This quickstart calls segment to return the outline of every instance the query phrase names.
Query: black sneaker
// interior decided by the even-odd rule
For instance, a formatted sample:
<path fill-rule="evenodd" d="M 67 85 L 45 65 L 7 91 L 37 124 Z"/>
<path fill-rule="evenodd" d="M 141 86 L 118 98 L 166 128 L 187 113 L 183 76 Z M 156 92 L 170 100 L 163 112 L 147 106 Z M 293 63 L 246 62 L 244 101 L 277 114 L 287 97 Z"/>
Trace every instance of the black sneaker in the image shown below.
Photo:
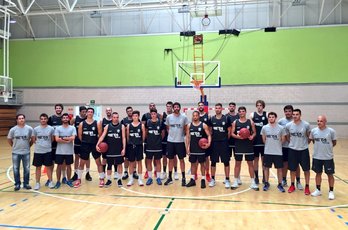
<path fill-rule="evenodd" d="M 104 186 L 105 187 L 109 187 L 112 183 L 112 181 L 111 180 L 107 180 L 107 181 Z"/>
<path fill-rule="evenodd" d="M 89 172 L 87 172 L 85 178 L 87 181 L 92 181 L 92 177 L 91 177 Z"/>
<path fill-rule="evenodd" d="M 28 190 L 32 189 L 33 188 L 29 185 L 25 185 L 22 187 Z"/>
<path fill-rule="evenodd" d="M 168 178 L 166 182 L 163 184 L 166 185 L 173 184 L 173 182 L 172 178 Z"/>
<path fill-rule="evenodd" d="M 186 186 L 186 179 L 184 178 L 182 178 L 182 184 L 181 184 L 183 187 Z"/>
<path fill-rule="evenodd" d="M 255 177 L 255 184 L 258 185 L 259 183 L 259 178 L 257 177 Z"/>
<path fill-rule="evenodd" d="M 15 191 L 19 191 L 20 189 L 20 185 L 15 185 L 14 190 Z"/>
<path fill-rule="evenodd" d="M 137 180 L 138 178 L 139 180 L 139 175 L 135 172 L 133 174 L 133 178 Z"/>
<path fill-rule="evenodd" d="M 74 176 L 69 180 L 74 181 L 78 179 L 78 177 L 77 173 L 74 173 Z"/>
<path fill-rule="evenodd" d="M 122 182 L 119 178 L 117 181 L 118 187 L 122 187 L 123 185 L 122 186 Z M 128 174 L 127 175 L 128 177 Z"/>
<path fill-rule="evenodd" d="M 124 173 L 122 177 L 122 180 L 127 180 L 129 176 L 128 173 L 128 171 L 124 171 Z"/>
<path fill-rule="evenodd" d="M 191 178 L 189 182 L 189 183 L 186 184 L 186 187 L 191 187 L 196 186 L 195 180 Z"/>
<path fill-rule="evenodd" d="M 206 188 L 206 184 L 205 179 L 201 179 L 201 187 L 202 189 Z"/>

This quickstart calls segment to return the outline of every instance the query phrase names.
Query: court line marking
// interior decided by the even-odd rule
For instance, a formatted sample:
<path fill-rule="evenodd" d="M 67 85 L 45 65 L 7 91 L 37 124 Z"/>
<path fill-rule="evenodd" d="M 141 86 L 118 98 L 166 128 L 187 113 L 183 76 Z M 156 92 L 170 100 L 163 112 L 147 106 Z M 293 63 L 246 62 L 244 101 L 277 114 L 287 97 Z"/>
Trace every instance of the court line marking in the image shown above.
<path fill-rule="evenodd" d="M 14 225 L 0 224 L 0 227 L 9 228 L 16 228 L 29 229 L 33 229 L 48 230 L 68 230 L 65 228 L 48 228 L 42 227 L 26 226 Z"/>
<path fill-rule="evenodd" d="M 325 210 L 329 209 L 336 208 L 348 207 L 348 204 L 342 204 L 340 205 L 321 207 L 302 208 L 298 209 L 264 209 L 266 210 L 258 209 L 245 210 L 235 209 L 203 209 L 181 208 L 172 208 L 171 211 L 176 211 L 197 212 L 201 212 L 224 213 L 262 213 L 285 212 L 291 212 L 306 211 Z M 116 207 L 123 207 L 140 209 L 153 210 L 159 210 L 166 211 L 166 209 L 157 207 L 147 206 L 141 206 L 129 205 L 110 203 L 83 200 L 57 196 L 55 195 L 33 190 L 29 190 L 29 191 L 50 197 L 74 202 L 85 203 L 89 204 L 102 205 Z M 9 176 L 12 165 L 8 168 L 7 173 L 8 179 L 14 182 L 14 180 Z"/>
<path fill-rule="evenodd" d="M 165 216 L 165 215 L 169 213 L 169 210 L 171 206 L 174 201 L 174 198 L 172 198 L 167 206 L 165 210 L 156 224 L 154 228 L 154 230 L 157 230 L 162 222 Z"/>

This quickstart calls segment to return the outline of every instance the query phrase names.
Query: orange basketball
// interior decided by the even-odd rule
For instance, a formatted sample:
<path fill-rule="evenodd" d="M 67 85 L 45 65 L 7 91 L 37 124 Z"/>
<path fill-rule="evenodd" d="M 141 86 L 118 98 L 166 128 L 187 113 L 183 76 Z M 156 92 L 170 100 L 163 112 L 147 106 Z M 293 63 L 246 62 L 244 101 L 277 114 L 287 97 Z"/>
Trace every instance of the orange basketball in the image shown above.
<path fill-rule="evenodd" d="M 100 152 L 102 153 L 106 153 L 108 150 L 108 144 L 104 142 L 102 142 L 97 146 L 100 148 Z"/>
<path fill-rule="evenodd" d="M 250 133 L 249 129 L 245 128 L 242 128 L 241 130 L 240 128 L 239 135 L 242 139 L 246 139 L 249 138 L 250 134 Z"/>
<path fill-rule="evenodd" d="M 198 143 L 201 148 L 205 148 L 206 144 L 208 144 L 208 139 L 206 138 L 202 138 L 198 141 L 200 142 Z"/>

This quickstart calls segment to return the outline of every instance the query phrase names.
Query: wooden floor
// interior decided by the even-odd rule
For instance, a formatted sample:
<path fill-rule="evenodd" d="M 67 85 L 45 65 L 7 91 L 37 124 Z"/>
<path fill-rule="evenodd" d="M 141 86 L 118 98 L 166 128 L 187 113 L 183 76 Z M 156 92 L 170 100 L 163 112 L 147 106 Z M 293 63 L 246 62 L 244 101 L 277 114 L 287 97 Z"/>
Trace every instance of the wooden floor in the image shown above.
<path fill-rule="evenodd" d="M 42 187 L 40 191 L 24 191 L 14 192 L 12 183 L 13 173 L 11 169 L 11 153 L 5 137 L 0 137 L 0 229 L 110 229 L 236 229 L 348 229 L 348 170 L 346 164 L 348 160 L 348 140 L 339 140 L 335 150 L 336 175 L 335 173 L 335 190 L 336 200 L 328 200 L 328 185 L 325 175 L 322 186 L 323 196 L 316 197 L 305 196 L 301 190 L 291 194 L 285 193 L 281 194 L 276 190 L 275 169 L 272 169 L 271 188 L 268 192 L 261 191 L 256 192 L 248 188 L 250 182 L 248 177 L 245 163 L 243 163 L 242 176 L 243 185 L 237 190 L 228 190 L 223 187 L 222 165 L 218 165 L 217 186 L 203 190 L 199 186 L 192 188 L 182 188 L 178 180 L 171 186 L 159 186 L 155 184 L 142 187 L 136 186 L 119 188 L 114 184 L 109 188 L 99 188 L 97 184 L 97 174 L 93 163 L 92 182 L 83 181 L 83 185 L 77 189 L 71 188 L 64 185 L 58 190 Z M 315 189 L 314 174 L 311 172 L 311 190 Z M 34 186 L 34 167 L 31 167 L 31 185 Z M 44 175 L 42 185 L 47 179 Z"/>

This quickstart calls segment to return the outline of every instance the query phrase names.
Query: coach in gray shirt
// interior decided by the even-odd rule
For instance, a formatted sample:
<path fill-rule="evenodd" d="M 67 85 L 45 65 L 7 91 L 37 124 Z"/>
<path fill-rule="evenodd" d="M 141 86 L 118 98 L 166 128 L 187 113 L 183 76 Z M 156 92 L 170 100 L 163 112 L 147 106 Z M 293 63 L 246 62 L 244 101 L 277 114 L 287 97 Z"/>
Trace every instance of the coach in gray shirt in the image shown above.
<path fill-rule="evenodd" d="M 20 173 L 19 171 L 21 160 L 23 163 L 24 182 L 23 187 L 26 189 L 31 189 L 31 186 L 29 185 L 30 169 L 30 148 L 34 141 L 33 133 L 33 129 L 29 126 L 25 124 L 25 114 L 17 114 L 16 119 L 17 125 L 11 128 L 7 136 L 8 142 L 12 148 L 12 154 L 13 170 L 15 182 L 15 186 L 14 190 L 16 191 L 20 190 L 21 181 L 20 180 Z"/>

